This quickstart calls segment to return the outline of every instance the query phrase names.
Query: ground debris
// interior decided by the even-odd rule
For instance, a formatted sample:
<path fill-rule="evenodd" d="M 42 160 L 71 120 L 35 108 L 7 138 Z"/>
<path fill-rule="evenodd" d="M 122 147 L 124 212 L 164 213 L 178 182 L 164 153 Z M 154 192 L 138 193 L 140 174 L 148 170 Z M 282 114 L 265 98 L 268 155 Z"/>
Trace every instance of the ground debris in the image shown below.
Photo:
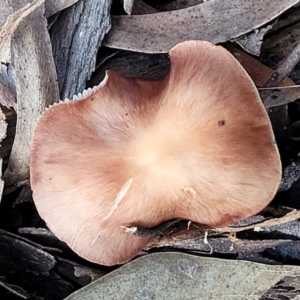
<path fill-rule="evenodd" d="M 115 269 L 95 265 L 80 258 L 52 234 L 38 215 L 33 203 L 29 180 L 29 155 L 31 138 L 36 121 L 44 110 L 60 98 L 71 97 L 86 88 L 99 84 L 109 69 L 129 77 L 151 80 L 161 79 L 170 71 L 170 61 L 166 53 L 175 44 L 186 39 L 201 38 L 215 42 L 226 42 L 223 46 L 229 50 L 243 66 L 259 89 L 270 117 L 284 168 L 282 181 L 275 201 L 260 214 L 225 228 L 210 228 L 184 220 L 171 220 L 155 228 L 123 227 L 128 233 L 151 238 L 150 242 L 140 255 L 145 256 L 152 252 L 183 251 L 199 255 L 231 258 L 232 262 L 245 260 L 269 264 L 300 264 L 300 201 L 300 164 L 299 159 L 300 143 L 291 131 L 293 124 L 300 121 L 300 88 L 286 88 L 300 83 L 300 53 L 299 34 L 300 30 L 299 5 L 283 12 L 298 1 L 261 1 L 242 3 L 238 0 L 230 1 L 217 1 L 186 0 L 145 2 L 141 0 L 114 3 L 110 0 L 87 1 L 79 0 L 58 0 L 12 1 L 0 0 L 0 104 L 14 109 L 1 108 L 1 138 L 7 135 L 0 150 L 6 186 L 1 202 L 0 213 L 0 299 L 62 300 L 73 292 Z M 282 276 L 269 285 L 270 289 L 260 292 L 259 300 L 293 298 L 299 295 L 299 278 L 294 276 Z M 150 299 L 152 295 L 135 290 L 137 297 Z M 253 22 L 247 22 L 253 11 L 257 12 Z M 234 16 L 226 17 L 226 9 L 230 9 Z M 235 43 L 227 42 L 234 39 L 242 45 L 242 49 Z M 261 53 L 258 58 L 248 53 L 244 49 L 253 54 Z M 0 184 L 0 194 L 2 194 L 3 180 Z M 111 3 L 112 7 L 112 25 L 110 19 Z M 124 7 L 126 12 L 133 15 L 124 16 Z M 186 269 L 183 263 L 178 270 Z"/>

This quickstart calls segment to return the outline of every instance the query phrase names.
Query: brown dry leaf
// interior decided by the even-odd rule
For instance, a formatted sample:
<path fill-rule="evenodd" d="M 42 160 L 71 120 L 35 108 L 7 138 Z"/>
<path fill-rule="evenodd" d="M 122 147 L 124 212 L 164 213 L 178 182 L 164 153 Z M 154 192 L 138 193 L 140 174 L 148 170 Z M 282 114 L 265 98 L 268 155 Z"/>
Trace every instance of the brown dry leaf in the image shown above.
<path fill-rule="evenodd" d="M 112 28 L 103 44 L 109 47 L 149 53 L 167 52 L 175 45 L 186 40 L 198 39 L 210 41 L 214 43 L 221 43 L 236 38 L 257 28 L 267 23 L 298 2 L 297 0 L 269 0 L 249 1 L 233 0 L 229 1 L 217 0 L 210 0 L 210 1 L 180 10 L 159 13 L 147 15 L 125 16 L 114 16 L 112 19 Z"/>
<path fill-rule="evenodd" d="M 82 300 L 86 299 L 93 300 L 122 300 L 138 299 L 177 300 L 235 300 L 246 299 L 257 300 L 267 293 L 268 295 L 278 293 L 283 297 L 290 294 L 290 289 L 279 291 L 275 291 L 273 287 L 281 281 L 292 280 L 294 289 L 299 290 L 300 267 L 296 266 L 284 266 L 266 265 L 244 261 L 222 260 L 213 258 L 199 257 L 181 253 L 156 253 L 138 259 L 99 279 L 68 297 L 64 300 Z"/>
<path fill-rule="evenodd" d="M 257 59 L 234 46 L 230 43 L 225 43 L 227 44 L 222 45 L 237 59 L 247 72 L 257 87 L 263 87 L 266 81 L 270 78 L 274 71 L 274 70 L 263 64 Z M 287 78 L 281 82 L 279 86 L 288 86 L 296 84 L 291 80 L 292 79 Z"/>
<path fill-rule="evenodd" d="M 263 87 L 266 82 L 267 82 L 274 72 L 274 70 L 263 64 L 261 62 L 250 55 L 232 45 L 231 43 L 227 43 L 223 46 L 229 51 L 230 51 L 241 64 L 245 69 L 254 82 L 257 87 Z M 290 88 L 292 89 L 274 89 L 269 97 L 265 100 L 264 104 L 266 108 L 278 106 L 292 102 L 300 98 L 300 89 Z M 290 86 L 295 85 L 294 81 L 289 78 L 285 78 L 279 85 L 279 87 Z"/>

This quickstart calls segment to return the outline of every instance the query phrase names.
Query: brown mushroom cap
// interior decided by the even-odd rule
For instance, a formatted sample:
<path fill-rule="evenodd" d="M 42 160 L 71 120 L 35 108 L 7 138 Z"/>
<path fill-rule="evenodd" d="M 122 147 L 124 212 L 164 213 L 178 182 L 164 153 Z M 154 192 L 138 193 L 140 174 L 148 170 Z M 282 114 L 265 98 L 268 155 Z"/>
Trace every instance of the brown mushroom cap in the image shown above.
<path fill-rule="evenodd" d="M 153 227 L 168 219 L 181 218 L 213 226 L 225 225 L 252 215 L 263 209 L 273 198 L 281 180 L 281 163 L 268 117 L 252 81 L 237 61 L 223 48 L 204 41 L 190 41 L 179 44 L 170 51 L 171 69 L 170 74 L 160 81 L 145 81 L 124 77 L 108 71 L 108 79 L 103 86 L 81 100 L 56 105 L 47 110 L 39 120 L 34 134 L 31 157 L 31 182 L 34 200 L 40 214 L 54 234 L 87 260 L 106 265 L 120 264 L 130 260 L 146 245 L 148 240 L 128 234 L 120 226 L 132 226 Z"/>

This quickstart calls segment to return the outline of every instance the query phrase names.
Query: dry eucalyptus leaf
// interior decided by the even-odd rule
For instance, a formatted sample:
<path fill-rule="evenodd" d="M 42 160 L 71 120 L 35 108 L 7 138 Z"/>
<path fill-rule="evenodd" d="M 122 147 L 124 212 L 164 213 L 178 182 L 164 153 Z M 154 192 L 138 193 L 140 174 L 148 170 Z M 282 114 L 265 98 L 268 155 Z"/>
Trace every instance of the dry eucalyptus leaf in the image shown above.
<path fill-rule="evenodd" d="M 123 5 L 125 12 L 129 15 L 131 15 L 133 8 L 134 4 L 134 0 L 123 0 Z"/>
<path fill-rule="evenodd" d="M 156 8 L 161 11 L 167 11 L 183 9 L 188 7 L 197 5 L 204 2 L 208 1 L 210 0 L 175 0 L 175 1 L 168 2 L 170 1 L 164 2 L 163 0 L 162 3 L 158 3 L 158 5 L 156 5 Z"/>
<path fill-rule="evenodd" d="M 254 82 L 257 87 L 263 87 L 272 75 L 274 70 L 263 64 L 258 60 L 241 50 L 235 47 L 230 43 L 223 44 L 227 50 L 229 50 L 242 65 L 250 76 Z M 282 89 L 274 89 L 269 97 L 265 100 L 264 104 L 266 108 L 268 108 L 283 105 L 294 101 L 300 98 L 300 89 L 291 88 L 287 89 Z M 279 85 L 279 87 L 288 86 L 292 86 L 296 84 L 291 78 L 285 78 Z"/>
<path fill-rule="evenodd" d="M 11 40 L 13 36 L 14 31 L 18 28 L 19 24 L 30 14 L 35 11 L 38 7 L 43 6 L 45 10 L 44 15 L 48 17 L 70 6 L 79 0 L 39 0 L 31 1 L 27 0 L 21 1 L 16 1 L 0 0 L 0 61 L 7 63 L 11 61 L 11 54 L 10 50 L 11 46 Z"/>
<path fill-rule="evenodd" d="M 167 52 L 175 45 L 186 40 L 198 39 L 210 41 L 214 43 L 221 43 L 238 37 L 260 27 L 275 18 L 283 12 L 297 3 L 299 0 L 269 0 L 249 1 L 233 0 L 229 1 L 217 0 L 211 0 L 206 2 L 180 10 L 159 13 L 147 15 L 121 16 L 114 16 L 112 19 L 112 28 L 103 44 L 109 47 L 149 53 Z"/>
<path fill-rule="evenodd" d="M 11 184 L 28 179 L 29 175 L 29 157 L 31 140 L 36 121 L 39 117 L 44 109 L 55 101 L 55 99 L 59 99 L 56 72 L 53 60 L 51 45 L 49 35 L 47 29 L 47 23 L 44 17 L 44 0 L 38 0 L 29 5 L 18 10 L 10 17 L 0 33 L 0 59 L 3 53 L 1 46 L 8 42 L 9 47 L 4 49 L 9 49 L 9 55 L 15 69 L 16 80 L 17 108 L 17 115 L 18 117 L 15 138 L 7 169 L 4 176 L 6 183 Z"/>
<path fill-rule="evenodd" d="M 3 26 L 9 16 L 15 12 L 17 10 L 22 8 L 29 4 L 33 5 L 35 1 L 29 0 L 18 1 L 4 0 L 0 0 L 0 28 Z M 77 0 L 43 0 L 44 3 L 45 1 L 45 16 L 48 17 L 68 7 L 77 2 L 79 1 Z"/>
<path fill-rule="evenodd" d="M 246 299 L 257 300 L 279 281 L 289 277 L 294 278 L 293 285 L 299 289 L 300 283 L 300 267 L 294 266 L 286 266 L 266 265 L 244 261 L 230 260 L 224 260 L 212 258 L 199 257 L 181 253 L 156 253 L 138 259 L 112 272 L 80 290 L 65 299 L 66 300 L 99 300 L 103 299 L 108 300 L 151 300 L 178 300 L 235 300 Z"/>
<path fill-rule="evenodd" d="M 244 51 L 236 47 L 231 43 L 227 43 L 223 46 L 229 51 L 230 51 L 233 56 L 237 59 L 247 72 L 257 87 L 263 87 L 266 82 L 272 75 L 274 71 L 274 70 L 263 64 L 257 59 L 252 56 L 248 54 Z M 282 86 L 288 86 L 295 85 L 295 84 L 290 78 L 286 78 L 279 84 L 280 88 Z"/>
<path fill-rule="evenodd" d="M 0 142 L 6 137 L 7 131 L 7 124 L 5 120 L 5 115 L 0 108 Z M 0 169 L 0 201 L 1 203 L 2 194 L 4 186 L 4 182 L 1 177 L 2 177 L 2 172 Z M 0 165 L 2 169 L 2 158 L 0 158 Z"/>
<path fill-rule="evenodd" d="M 56 13 L 61 11 L 66 8 L 78 2 L 78 0 L 45 0 L 45 16 L 48 17 Z"/>
<path fill-rule="evenodd" d="M 259 56 L 260 54 L 261 48 L 265 34 L 272 28 L 272 25 L 267 25 L 253 31 L 245 35 L 234 40 L 232 41 L 234 41 L 238 44 L 245 50 L 249 53 L 253 55 Z"/>
<path fill-rule="evenodd" d="M 157 9 L 147 4 L 142 0 L 135 0 L 134 3 L 131 14 L 132 13 L 133 15 L 137 15 L 148 14 L 160 12 Z"/>
<path fill-rule="evenodd" d="M 296 22 L 295 24 L 288 26 L 277 33 L 276 34 L 272 33 L 272 35 L 265 40 L 261 50 L 265 53 L 272 53 L 272 59 L 278 62 L 285 58 L 295 47 L 299 41 L 300 35 L 300 22 Z"/>
<path fill-rule="evenodd" d="M 0 62 L 11 63 L 11 45 L 13 37 L 15 31 L 26 17 L 33 12 L 44 3 L 44 0 L 37 0 L 27 4 L 19 8 L 15 4 L 13 12 L 7 19 L 0 32 Z"/>

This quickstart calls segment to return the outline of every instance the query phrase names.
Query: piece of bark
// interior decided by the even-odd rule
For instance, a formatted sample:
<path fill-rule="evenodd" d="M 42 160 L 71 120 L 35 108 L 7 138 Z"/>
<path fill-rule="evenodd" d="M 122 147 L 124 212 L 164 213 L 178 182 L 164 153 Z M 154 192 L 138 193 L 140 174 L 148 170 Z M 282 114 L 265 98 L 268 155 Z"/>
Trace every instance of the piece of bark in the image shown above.
<path fill-rule="evenodd" d="M 282 154 L 285 152 L 285 146 L 290 139 L 288 128 L 290 124 L 290 120 L 288 114 L 288 105 L 281 105 L 281 106 L 269 108 L 268 112 L 272 125 L 278 147 Z M 265 88 L 274 87 L 278 86 L 291 72 L 295 67 L 300 60 L 300 42 L 297 42 L 297 45 L 291 51 L 287 52 L 286 56 L 279 62 L 276 69 L 264 85 Z M 272 90 L 267 89 L 260 92 L 261 99 L 265 104 L 270 98 L 272 104 L 272 97 L 270 97 Z"/>
<path fill-rule="evenodd" d="M 286 238 L 289 238 L 294 240 L 296 239 L 300 239 L 300 224 L 298 220 L 297 220 L 282 224 L 276 224 L 267 228 L 264 229 L 264 232 L 270 233 L 274 232 L 279 233 L 281 233 L 283 237 L 285 234 Z M 300 258 L 300 253 L 299 256 Z"/>
<path fill-rule="evenodd" d="M 253 254 L 262 252 L 269 248 L 272 248 L 276 246 L 286 245 L 292 247 L 297 244 L 292 240 L 281 240 L 277 239 L 269 240 L 245 240 L 239 239 L 217 238 L 209 238 L 206 240 L 202 237 L 196 237 L 191 239 L 177 240 L 171 239 L 160 241 L 158 241 L 147 246 L 146 251 L 154 248 L 171 247 L 177 249 L 194 250 L 209 254 L 244 254 L 249 253 Z M 298 241 L 298 245 L 300 242 Z"/>
<path fill-rule="evenodd" d="M 65 244 L 58 239 L 51 231 L 45 228 L 25 227 L 20 227 L 22 228 L 18 228 L 18 233 L 23 237 L 25 237 L 31 241 L 39 243 L 48 247 L 55 247 L 58 249 L 64 249 Z"/>
<path fill-rule="evenodd" d="M 300 262 L 300 245 L 299 240 L 293 240 L 291 244 L 284 244 L 275 246 L 271 248 L 266 249 L 265 253 L 263 254 L 271 259 L 274 259 L 278 261 L 286 264 L 287 263 L 291 263 Z"/>
<path fill-rule="evenodd" d="M 167 54 L 152 54 L 140 53 L 128 51 L 120 51 L 113 55 L 113 52 L 106 59 L 105 55 L 101 60 L 101 63 L 98 64 L 97 68 L 92 77 L 91 80 L 88 81 L 87 86 L 91 87 L 98 84 L 102 81 L 105 76 L 105 70 L 111 70 L 117 72 L 125 76 L 143 79 L 161 79 L 169 72 L 170 68 L 170 62 L 169 58 Z M 108 49 L 112 51 L 116 51 L 112 49 Z"/>
<path fill-rule="evenodd" d="M 298 41 L 295 47 L 289 52 L 285 58 L 280 61 L 277 67 L 263 87 L 269 88 L 270 87 L 277 87 L 291 72 L 299 62 L 300 60 L 300 41 Z M 263 102 L 267 101 L 266 100 L 270 95 L 272 90 L 270 90 L 266 89 L 260 93 Z"/>
<path fill-rule="evenodd" d="M 284 59 L 296 46 L 300 39 L 300 21 L 296 21 L 298 22 L 284 28 L 277 32 L 273 32 L 268 38 L 266 38 L 262 46 L 262 51 L 264 54 L 263 60 L 267 60 L 269 55 L 275 63 L 277 63 Z"/>
<path fill-rule="evenodd" d="M 57 238 L 50 230 L 45 228 L 26 227 L 22 227 L 18 228 L 18 234 L 19 234 L 24 238 L 38 244 L 42 247 L 47 249 L 51 249 L 51 253 L 65 253 L 69 259 L 76 259 L 78 256 L 72 252 L 68 246 Z"/>
<path fill-rule="evenodd" d="M 47 29 L 47 23 L 44 17 L 44 6 L 43 1 L 38 1 L 27 11 L 22 10 L 17 19 L 11 24 L 14 29 L 12 34 L 11 45 L 12 60 L 15 70 L 16 77 L 17 105 L 17 121 L 16 134 L 8 166 L 4 176 L 5 181 L 9 185 L 29 178 L 29 167 L 30 145 L 34 128 L 37 120 L 45 108 L 59 99 L 56 74 L 52 56 L 51 45 Z"/>
<path fill-rule="evenodd" d="M 300 217 L 300 210 L 294 210 L 287 213 L 283 216 L 275 218 L 268 220 L 264 220 L 258 223 L 250 224 L 246 226 L 238 226 L 238 227 L 234 224 L 228 227 L 212 228 L 196 223 L 178 220 L 172 221 L 168 221 L 160 225 L 156 228 L 152 229 L 146 229 L 145 231 L 146 235 L 144 235 L 143 229 L 136 227 L 127 227 L 123 226 L 124 230 L 130 234 L 136 235 L 142 237 L 151 237 L 158 238 L 167 231 L 167 234 L 171 236 L 166 238 L 169 238 L 178 240 L 189 239 L 197 237 L 213 236 L 217 235 L 226 234 L 235 234 L 241 232 L 250 230 L 257 231 L 263 231 L 274 226 L 277 226 L 298 220 Z M 177 226 L 179 224 L 181 230 L 172 231 L 173 225 Z M 148 243 L 150 244 L 153 242 L 152 240 Z"/>
<path fill-rule="evenodd" d="M 151 79 L 160 79 L 168 73 L 170 66 L 170 62 L 167 54 L 152 54 L 142 53 L 120 50 L 117 52 L 113 49 L 103 49 L 104 55 L 99 55 L 97 67 L 92 77 L 88 82 L 87 86 L 91 87 L 100 83 L 103 79 L 105 75 L 105 70 L 113 70 L 125 76 L 138 78 Z M 232 53 L 243 66 L 257 86 L 261 88 L 270 77 L 274 71 L 244 51 L 236 47 L 231 43 L 226 43 L 222 45 Z M 286 89 L 282 90 L 274 90 L 269 98 L 266 100 L 265 104 L 266 108 L 282 105 L 296 100 L 300 98 L 300 89 Z M 285 78 L 278 86 L 290 86 L 295 84 L 291 79 Z"/>
<path fill-rule="evenodd" d="M 61 99 L 70 98 L 84 90 L 87 82 L 95 68 L 97 52 L 104 36 L 109 30 L 111 26 L 110 19 L 110 9 L 112 0 L 80 0 L 76 4 L 62 12 L 51 28 L 51 37 L 53 53 L 58 77 L 58 81 Z"/>
<path fill-rule="evenodd" d="M 45 300 L 62 299 L 75 290 L 75 287 L 64 279 L 57 275 L 54 269 L 56 264 L 55 257 L 22 241 L 1 234 L 0 239 L 0 266 L 1 274 L 5 276 L 9 276 L 13 275 L 16 281 L 17 282 L 21 282 L 24 289 L 33 297 L 34 293 L 37 296 L 44 297 Z"/>
<path fill-rule="evenodd" d="M 114 48 L 150 53 L 168 52 L 175 45 L 186 40 L 196 39 L 207 40 L 215 43 L 219 43 L 227 41 L 249 32 L 267 23 L 298 2 L 297 0 L 275 0 L 246 1 L 234 0 L 230 1 L 216 0 L 210 0 L 210 1 L 180 10 L 140 16 L 115 16 L 112 18 L 113 24 L 112 29 L 104 40 L 103 45 Z"/>
<path fill-rule="evenodd" d="M 280 105 L 282 106 L 272 107 L 267 110 L 272 126 L 276 141 L 276 142 L 281 153 L 284 154 L 286 151 L 286 147 L 291 139 L 289 133 L 288 129 L 290 124 L 290 121 L 288 113 L 288 106 L 286 105 Z"/>
<path fill-rule="evenodd" d="M 4 230 L 0 229 L 0 237 L 4 236 L 10 238 L 14 240 L 17 240 L 24 243 L 29 245 L 37 249 L 47 252 L 47 251 L 53 253 L 62 253 L 62 251 L 60 249 L 52 247 L 45 246 L 43 245 L 26 238 L 16 234 L 9 231 Z"/>
<path fill-rule="evenodd" d="M 213 253 L 224 254 L 235 254 L 242 255 L 244 259 L 249 255 L 258 254 L 271 248 L 281 256 L 283 252 L 287 256 L 300 260 L 300 255 L 294 253 L 299 253 L 300 241 L 295 241 L 299 236 L 299 226 L 298 219 L 300 215 L 299 211 L 295 210 L 280 218 L 275 218 L 256 224 L 240 227 L 233 227 L 212 229 L 204 228 L 200 225 L 192 223 L 189 228 L 179 232 L 170 233 L 165 236 L 158 236 L 152 239 L 144 250 L 149 250 L 155 248 L 170 247 L 188 250 L 195 250 L 211 254 Z M 246 232 L 253 229 L 253 236 L 257 239 L 253 240 L 246 238 L 236 238 L 234 234 Z M 224 235 L 225 232 L 230 233 L 227 237 L 216 237 L 216 235 Z"/>
<path fill-rule="evenodd" d="M 300 278 L 297 276 L 285 276 L 263 294 L 258 300 L 284 300 L 282 299 L 291 300 L 299 300 Z"/>
<path fill-rule="evenodd" d="M 285 29 L 294 25 L 300 21 L 300 5 L 298 4 L 288 10 L 281 15 L 280 16 L 277 21 L 278 22 L 275 22 L 269 32 L 270 33 L 268 38 L 271 38 L 272 35 L 275 35 L 281 31 Z"/>
<path fill-rule="evenodd" d="M 82 264 L 59 256 L 59 252 L 47 247 L 42 247 L 17 235 L 0 230 L 0 275 L 10 277 L 16 281 L 11 283 L 18 283 L 20 287 L 27 291 L 30 296 L 28 299 L 41 299 L 32 297 L 40 297 L 45 300 L 62 299 L 68 295 L 77 288 L 84 286 L 92 281 L 101 277 L 108 272 L 95 267 Z"/>
<path fill-rule="evenodd" d="M 68 278 L 70 281 L 74 282 L 81 287 L 82 287 L 103 276 L 108 273 L 107 272 L 107 271 L 97 269 L 77 263 L 68 259 L 57 257 L 58 264 L 57 265 L 57 270 L 64 278 Z"/>

